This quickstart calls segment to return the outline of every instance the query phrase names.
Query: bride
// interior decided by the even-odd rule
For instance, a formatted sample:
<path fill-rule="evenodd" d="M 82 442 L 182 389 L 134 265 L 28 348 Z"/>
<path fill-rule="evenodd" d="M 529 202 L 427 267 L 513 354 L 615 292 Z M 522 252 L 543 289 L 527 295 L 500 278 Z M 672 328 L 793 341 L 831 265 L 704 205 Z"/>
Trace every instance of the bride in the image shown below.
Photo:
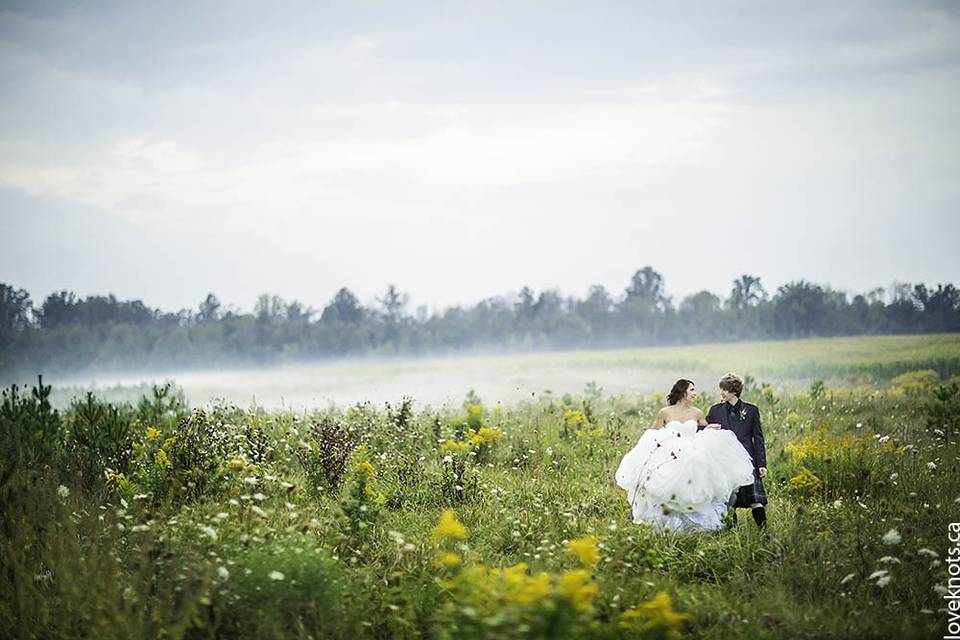
<path fill-rule="evenodd" d="M 615 474 L 617 484 L 626 491 L 635 523 L 651 523 L 657 532 L 712 530 L 721 528 L 730 495 L 740 486 L 753 483 L 753 464 L 749 455 L 732 432 L 720 429 L 720 424 L 707 424 L 703 412 L 692 404 L 697 394 L 693 381 L 682 379 L 675 383 L 668 397 L 669 406 L 659 410 L 652 428 L 645 431 L 635 446 L 623 458 Z"/>

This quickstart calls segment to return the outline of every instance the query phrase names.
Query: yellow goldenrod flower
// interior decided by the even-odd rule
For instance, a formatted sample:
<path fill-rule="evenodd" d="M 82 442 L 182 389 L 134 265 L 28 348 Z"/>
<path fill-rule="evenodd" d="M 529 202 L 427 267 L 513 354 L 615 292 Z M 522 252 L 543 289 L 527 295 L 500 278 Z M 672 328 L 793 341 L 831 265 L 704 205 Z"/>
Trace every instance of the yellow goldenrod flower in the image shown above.
<path fill-rule="evenodd" d="M 575 555 L 583 566 L 588 569 L 592 569 L 599 560 L 599 552 L 596 537 L 592 536 L 571 540 L 567 544 L 568 551 L 572 554 Z"/>
<path fill-rule="evenodd" d="M 440 446 L 441 451 L 446 452 L 455 452 L 464 451 L 471 448 L 471 442 L 465 442 L 449 439 Z"/>
<path fill-rule="evenodd" d="M 788 491 L 795 493 L 807 495 L 815 492 L 821 486 L 821 481 L 818 477 L 805 467 L 801 467 L 799 473 L 788 481 Z"/>
<path fill-rule="evenodd" d="M 355 464 L 353 469 L 357 472 L 366 474 L 370 478 L 376 478 L 375 469 L 369 461 L 364 461 Z"/>
<path fill-rule="evenodd" d="M 439 543 L 448 538 L 457 539 L 466 539 L 468 535 L 467 529 L 457 519 L 453 511 L 448 509 L 442 513 L 438 523 L 432 532 L 431 539 L 434 544 Z"/>
<path fill-rule="evenodd" d="M 461 565 L 461 559 L 459 555 L 451 552 L 447 552 L 439 555 L 435 563 L 436 567 L 453 567 Z"/>
<path fill-rule="evenodd" d="M 156 453 L 154 456 L 154 462 L 157 467 L 164 468 L 170 467 L 171 463 L 169 459 L 165 450 L 161 448 Z"/>
<path fill-rule="evenodd" d="M 561 574 L 558 580 L 557 589 L 559 594 L 573 605 L 577 610 L 582 612 L 591 610 L 592 604 L 592 598 L 597 590 L 597 586 L 588 571 L 584 569 L 578 569 Z"/>
<path fill-rule="evenodd" d="M 676 612 L 673 608 L 670 596 L 664 592 L 660 592 L 650 600 L 640 605 L 636 608 L 624 611 L 620 618 L 620 626 L 627 629 L 632 629 L 647 632 L 658 632 L 656 637 L 675 638 L 679 637 L 684 625 L 693 616 L 689 614 Z"/>
<path fill-rule="evenodd" d="M 151 441 L 161 436 L 162 435 L 162 431 L 154 427 L 148 427 L 146 431 L 145 438 L 147 441 Z"/>
<path fill-rule="evenodd" d="M 237 471 L 243 470 L 246 467 L 246 463 L 244 459 L 236 455 L 227 462 L 227 467 L 232 470 Z"/>

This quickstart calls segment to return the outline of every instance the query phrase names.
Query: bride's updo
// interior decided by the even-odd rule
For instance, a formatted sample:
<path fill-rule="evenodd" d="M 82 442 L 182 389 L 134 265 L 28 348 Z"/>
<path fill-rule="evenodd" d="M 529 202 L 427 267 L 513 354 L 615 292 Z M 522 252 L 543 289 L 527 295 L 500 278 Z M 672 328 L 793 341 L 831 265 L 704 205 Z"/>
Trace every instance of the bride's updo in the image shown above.
<path fill-rule="evenodd" d="M 680 379 L 676 381 L 667 397 L 669 405 L 676 405 L 685 395 L 690 386 L 694 384 L 691 380 L 684 379 Z"/>

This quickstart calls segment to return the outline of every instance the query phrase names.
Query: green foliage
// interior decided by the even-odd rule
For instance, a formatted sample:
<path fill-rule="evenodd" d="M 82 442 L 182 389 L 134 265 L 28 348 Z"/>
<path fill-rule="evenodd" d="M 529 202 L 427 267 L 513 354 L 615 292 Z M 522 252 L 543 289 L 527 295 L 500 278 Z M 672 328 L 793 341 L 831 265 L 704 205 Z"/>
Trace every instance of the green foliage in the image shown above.
<path fill-rule="evenodd" d="M 119 408 L 99 400 L 91 393 L 87 393 L 85 399 L 72 404 L 66 416 L 67 433 L 66 452 L 66 465 L 67 473 L 81 483 L 88 491 L 103 480 L 105 472 L 128 473 L 133 444 L 133 436 L 131 427 L 132 417 L 128 408 Z"/>

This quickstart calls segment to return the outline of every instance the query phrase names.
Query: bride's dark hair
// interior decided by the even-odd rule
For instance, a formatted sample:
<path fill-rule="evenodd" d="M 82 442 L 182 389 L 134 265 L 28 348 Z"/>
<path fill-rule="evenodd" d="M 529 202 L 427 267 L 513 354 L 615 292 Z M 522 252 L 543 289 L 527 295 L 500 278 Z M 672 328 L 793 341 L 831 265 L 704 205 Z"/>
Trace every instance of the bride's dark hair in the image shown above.
<path fill-rule="evenodd" d="M 677 404 L 685 395 L 690 386 L 694 384 L 691 380 L 683 379 L 679 379 L 674 384 L 670 392 L 667 397 L 668 402 L 671 406 Z"/>

